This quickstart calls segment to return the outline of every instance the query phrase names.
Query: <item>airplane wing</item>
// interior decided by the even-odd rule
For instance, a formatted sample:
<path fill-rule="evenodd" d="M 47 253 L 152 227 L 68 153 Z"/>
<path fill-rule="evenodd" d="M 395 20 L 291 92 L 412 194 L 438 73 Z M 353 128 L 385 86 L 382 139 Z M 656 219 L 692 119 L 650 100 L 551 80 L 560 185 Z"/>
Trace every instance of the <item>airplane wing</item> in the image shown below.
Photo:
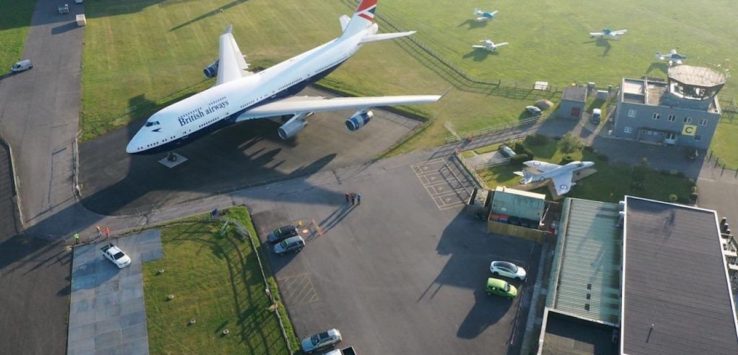
<path fill-rule="evenodd" d="M 544 173 L 555 169 L 560 167 L 560 165 L 544 162 L 535 160 L 532 160 L 524 162 L 525 165 L 536 170 L 540 173 Z"/>
<path fill-rule="evenodd" d="M 475 48 L 482 49 L 487 49 L 487 47 L 483 45 L 474 45 L 471 47 Z"/>
<path fill-rule="evenodd" d="M 624 30 L 620 30 L 612 31 L 611 34 L 614 35 L 622 35 L 626 33 L 627 33 L 627 29 L 622 29 Z"/>
<path fill-rule="evenodd" d="M 496 43 L 495 46 L 498 47 L 505 46 L 509 44 L 508 42 L 503 42 L 501 43 Z"/>
<path fill-rule="evenodd" d="M 589 33 L 591 37 L 600 37 L 604 35 L 604 33 L 602 32 L 591 32 Z"/>
<path fill-rule="evenodd" d="M 272 117 L 291 114 L 309 112 L 321 112 L 347 110 L 364 110 L 376 107 L 409 104 L 419 104 L 437 102 L 442 97 L 439 95 L 409 95 L 407 96 L 358 97 L 341 97 L 335 98 L 313 97 L 292 97 L 275 101 L 253 108 L 238 117 L 238 121 L 257 118 Z"/>
<path fill-rule="evenodd" d="M 239 48 L 232 34 L 232 27 L 230 24 L 225 32 L 219 37 L 219 57 L 217 78 L 216 85 L 238 79 L 251 74 L 247 70 L 249 66 Z"/>
<path fill-rule="evenodd" d="M 572 182 L 573 176 L 572 172 L 571 171 L 556 175 L 551 178 L 551 179 L 556 191 L 559 196 L 563 195 L 569 192 L 571 188 L 574 183 Z"/>

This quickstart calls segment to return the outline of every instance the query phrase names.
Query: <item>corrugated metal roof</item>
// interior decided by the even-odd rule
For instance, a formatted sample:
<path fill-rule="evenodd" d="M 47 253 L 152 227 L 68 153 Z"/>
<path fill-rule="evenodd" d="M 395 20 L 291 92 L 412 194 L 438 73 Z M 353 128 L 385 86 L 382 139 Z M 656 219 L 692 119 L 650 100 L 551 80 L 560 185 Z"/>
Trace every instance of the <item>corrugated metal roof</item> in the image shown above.
<path fill-rule="evenodd" d="M 620 317 L 620 278 L 621 232 L 617 226 L 619 213 L 618 204 L 571 198 L 567 198 L 564 203 L 559 234 L 551 277 L 550 293 L 547 302 L 548 306 L 586 319 L 618 325 Z"/>
<path fill-rule="evenodd" d="M 540 221 L 544 212 L 545 202 L 545 195 L 506 188 L 502 189 L 497 188 L 493 197 L 491 209 L 493 213 L 509 215 L 528 219 L 536 221 Z"/>
<path fill-rule="evenodd" d="M 717 216 L 714 211 L 626 196 L 623 302 L 623 311 L 621 339 L 622 352 L 629 354 L 696 354 L 700 353 L 721 354 L 738 354 L 738 333 L 726 267 L 721 247 Z"/>

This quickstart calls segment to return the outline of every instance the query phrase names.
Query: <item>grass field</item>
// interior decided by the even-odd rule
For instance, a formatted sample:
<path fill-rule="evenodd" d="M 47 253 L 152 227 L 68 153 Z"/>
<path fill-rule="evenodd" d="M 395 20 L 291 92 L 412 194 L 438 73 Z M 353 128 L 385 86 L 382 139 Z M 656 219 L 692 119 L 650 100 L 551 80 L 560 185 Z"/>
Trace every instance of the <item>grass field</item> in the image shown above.
<path fill-rule="evenodd" d="M 622 76 L 663 76 L 664 65 L 653 63 L 655 51 L 676 47 L 689 56 L 689 63 L 732 69 L 730 58 L 738 58 L 738 31 L 727 31 L 738 12 L 729 0 L 711 0 L 710 6 L 685 0 L 621 1 L 616 4 L 586 3 L 570 0 L 507 1 L 490 3 L 482 0 L 472 0 L 460 5 L 454 0 L 433 1 L 432 6 L 421 0 L 381 0 L 378 11 L 401 29 L 418 29 L 417 39 L 453 66 L 479 80 L 492 81 L 501 80 L 504 88 L 529 88 L 535 80 L 544 80 L 559 88 L 574 82 L 594 81 L 601 85 L 618 84 Z M 201 69 L 213 60 L 217 52 L 217 36 L 229 22 L 234 24 L 234 34 L 242 50 L 254 66 L 268 66 L 336 37 L 339 32 L 338 15 L 351 12 L 350 1 L 286 0 L 276 2 L 263 0 L 165 1 L 149 0 L 127 1 L 98 0 L 87 2 L 88 23 L 84 56 L 82 131 L 85 140 L 147 115 L 162 104 L 208 87 L 212 82 L 203 80 Z M 487 127 L 517 121 L 524 106 L 535 98 L 516 99 L 507 97 L 508 90 L 482 90 L 459 83 L 453 74 L 444 73 L 437 61 L 405 42 L 369 44 L 326 80 L 327 85 L 363 95 L 448 93 L 440 103 L 416 107 L 434 120 L 431 126 L 400 149 L 404 151 L 440 144 L 447 135 L 442 125 L 449 120 L 461 134 Z M 607 26 L 628 28 L 629 32 L 622 40 L 609 43 L 590 40 L 587 33 Z M 487 37 L 512 43 L 498 54 L 484 55 L 470 51 L 472 43 Z M 500 9 L 499 17 L 482 27 L 469 22 L 474 7 Z M 729 100 L 736 95 L 738 84 L 729 80 L 722 97 Z"/>
<path fill-rule="evenodd" d="M 22 53 L 24 42 L 31 20 L 31 16 L 36 3 L 34 0 L 0 0 L 0 73 L 7 73 L 12 64 L 20 59 Z"/>
<path fill-rule="evenodd" d="M 622 200 L 625 195 L 639 196 L 668 202 L 671 194 L 675 194 L 680 202 L 687 203 L 689 199 L 693 183 L 684 177 L 641 167 L 633 167 L 620 164 L 610 164 L 600 155 L 587 150 L 579 150 L 573 153 L 566 154 L 561 151 L 560 141 L 553 140 L 546 144 L 537 146 L 525 144 L 534 154 L 534 159 L 560 164 L 565 156 L 569 156 L 573 160 L 582 160 L 595 162 L 596 173 L 579 181 L 567 196 L 601 201 L 614 202 Z M 506 186 L 511 187 L 519 184 L 520 177 L 513 173 L 522 169 L 508 165 L 503 165 L 479 171 L 479 175 L 491 189 L 497 186 Z M 535 191 L 548 194 L 548 189 L 544 187 Z M 639 172 L 643 178 L 637 183 L 638 178 Z"/>
<path fill-rule="evenodd" d="M 181 221 L 162 229 L 163 259 L 144 264 L 144 285 L 150 352 L 154 354 L 198 354 L 213 353 L 282 354 L 289 353 L 287 345 L 282 336 L 275 313 L 269 310 L 271 303 L 267 295 L 255 252 L 247 240 L 242 240 L 232 227 L 223 235 L 219 234 L 222 222 L 212 221 L 207 216 Z M 235 208 L 227 211 L 227 216 L 244 224 L 252 237 L 257 238 L 246 208 Z M 296 347 L 297 341 L 283 307 L 279 307 L 292 343 Z M 278 300 L 274 279 L 269 276 L 270 284 Z M 220 333 L 227 328 L 231 333 L 225 337 Z M 189 319 L 196 319 L 196 324 L 188 325 Z M 176 296 L 173 300 L 166 300 L 169 294 Z M 156 272 L 160 269 L 166 270 L 161 275 Z"/>

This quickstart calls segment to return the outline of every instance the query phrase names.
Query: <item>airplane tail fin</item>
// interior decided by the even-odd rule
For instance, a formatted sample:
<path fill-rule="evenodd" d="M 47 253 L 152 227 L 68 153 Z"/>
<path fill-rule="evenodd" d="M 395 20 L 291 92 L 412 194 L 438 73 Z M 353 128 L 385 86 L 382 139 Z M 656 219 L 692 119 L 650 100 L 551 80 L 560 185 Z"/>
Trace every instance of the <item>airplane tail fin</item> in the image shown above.
<path fill-rule="evenodd" d="M 361 0 L 355 12 L 347 23 L 343 18 L 341 21 L 343 29 L 343 33 L 341 37 L 350 37 L 374 25 L 374 18 L 378 0 Z"/>

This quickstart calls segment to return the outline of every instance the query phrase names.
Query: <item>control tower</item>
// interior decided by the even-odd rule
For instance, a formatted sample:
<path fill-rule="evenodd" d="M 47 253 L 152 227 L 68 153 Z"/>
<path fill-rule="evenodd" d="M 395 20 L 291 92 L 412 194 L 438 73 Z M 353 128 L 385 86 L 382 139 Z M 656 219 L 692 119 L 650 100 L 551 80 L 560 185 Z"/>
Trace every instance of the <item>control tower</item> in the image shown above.
<path fill-rule="evenodd" d="M 698 110 L 710 111 L 716 109 L 716 95 L 722 88 L 727 80 L 725 75 L 710 68 L 685 65 L 678 65 L 669 68 L 668 72 L 667 91 L 662 97 L 661 104 L 667 106 L 673 106 Z"/>

